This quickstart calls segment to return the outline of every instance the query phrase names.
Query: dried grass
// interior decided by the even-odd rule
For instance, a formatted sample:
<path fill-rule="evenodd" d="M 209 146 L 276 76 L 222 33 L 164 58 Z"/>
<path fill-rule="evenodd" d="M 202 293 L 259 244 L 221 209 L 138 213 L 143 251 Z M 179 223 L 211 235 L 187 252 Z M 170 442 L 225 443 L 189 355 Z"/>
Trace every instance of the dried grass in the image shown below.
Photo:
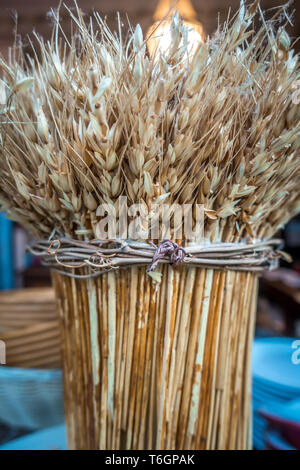
<path fill-rule="evenodd" d="M 51 41 L 45 42 L 37 36 L 38 45 L 32 57 L 24 57 L 21 49 L 17 49 L 8 64 L 1 59 L 0 66 L 8 101 L 0 108 L 0 208 L 36 235 L 44 237 L 54 232 L 76 238 L 97 236 L 97 206 L 103 202 L 113 202 L 121 195 L 127 195 L 129 203 L 140 202 L 150 207 L 155 201 L 205 204 L 205 237 L 214 241 L 236 241 L 245 238 L 269 238 L 300 209 L 300 162 L 299 157 L 300 135 L 300 106 L 292 103 L 293 85 L 300 78 L 299 61 L 284 27 L 289 20 L 285 7 L 275 11 L 275 16 L 267 22 L 256 1 L 249 9 L 242 4 L 238 15 L 198 47 L 194 57 L 188 54 L 188 31 L 175 15 L 171 24 L 172 43 L 167 53 L 150 57 L 139 25 L 125 40 L 111 32 L 96 12 L 92 20 L 84 18 L 79 9 L 69 12 L 72 19 L 74 32 L 70 41 L 63 35 L 57 14 L 53 12 L 55 25 Z M 252 30 L 255 17 L 261 25 L 257 33 Z"/>

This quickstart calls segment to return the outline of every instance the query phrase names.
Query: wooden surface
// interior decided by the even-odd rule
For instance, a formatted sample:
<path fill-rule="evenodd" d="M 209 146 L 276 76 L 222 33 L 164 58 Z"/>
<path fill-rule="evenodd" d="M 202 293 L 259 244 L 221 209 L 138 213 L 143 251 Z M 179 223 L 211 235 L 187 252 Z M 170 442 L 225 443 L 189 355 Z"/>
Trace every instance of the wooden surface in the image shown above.
<path fill-rule="evenodd" d="M 163 265 L 162 269 L 162 281 L 158 288 L 142 268 L 119 269 L 88 280 L 77 280 L 54 273 L 54 284 L 58 300 L 63 336 L 63 361 L 65 389 L 65 406 L 69 449 L 246 449 L 251 445 L 250 416 L 251 373 L 250 364 L 257 296 L 257 276 L 251 273 L 225 272 L 188 267 L 174 270 L 171 266 Z"/>
<path fill-rule="evenodd" d="M 61 364 L 60 353 L 60 336 L 54 292 L 52 288 L 32 288 L 30 289 L 25 289 L 0 292 L 0 339 L 5 342 L 6 350 L 6 364 L 11 367 L 32 368 L 60 368 Z"/>

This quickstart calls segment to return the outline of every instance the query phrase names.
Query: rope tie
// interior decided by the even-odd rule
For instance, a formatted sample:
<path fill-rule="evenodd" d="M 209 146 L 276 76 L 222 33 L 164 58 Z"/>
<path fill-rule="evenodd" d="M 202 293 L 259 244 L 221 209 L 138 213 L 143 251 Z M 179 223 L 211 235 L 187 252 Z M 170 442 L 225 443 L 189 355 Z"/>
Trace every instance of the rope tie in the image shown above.
<path fill-rule="evenodd" d="M 157 246 L 153 243 L 137 242 L 130 240 L 101 240 L 81 241 L 63 238 L 51 241 L 47 240 L 40 240 L 33 243 L 27 248 L 34 255 L 42 257 L 44 265 L 67 276 L 84 279 L 97 276 L 108 271 L 122 267 L 139 266 L 148 266 L 147 272 L 151 275 L 160 263 L 173 265 L 175 267 L 187 264 L 197 267 L 213 269 L 260 272 L 275 269 L 278 265 L 278 259 L 283 258 L 287 261 L 291 260 L 290 256 L 280 250 L 283 241 L 277 239 L 256 242 L 251 244 L 241 243 L 222 243 L 182 246 L 171 240 L 164 240 Z M 75 274 L 75 269 L 88 268 L 88 274 Z M 63 270 L 56 269 L 61 266 Z"/>
<path fill-rule="evenodd" d="M 160 261 L 166 257 L 170 257 L 170 263 L 175 266 L 179 266 L 184 262 L 186 257 L 186 253 L 183 247 L 174 242 L 170 240 L 167 240 L 160 243 L 158 247 L 153 244 L 156 249 L 153 257 L 151 265 L 148 267 L 147 272 L 154 271 Z"/>

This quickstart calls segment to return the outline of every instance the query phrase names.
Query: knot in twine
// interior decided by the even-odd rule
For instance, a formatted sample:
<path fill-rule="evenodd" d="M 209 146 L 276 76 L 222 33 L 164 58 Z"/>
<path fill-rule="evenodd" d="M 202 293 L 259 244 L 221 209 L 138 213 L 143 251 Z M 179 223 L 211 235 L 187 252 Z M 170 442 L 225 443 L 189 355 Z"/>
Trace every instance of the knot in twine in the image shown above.
<path fill-rule="evenodd" d="M 250 244 L 240 243 L 217 243 L 198 245 L 190 245 L 184 248 L 171 240 L 164 240 L 157 246 L 151 242 L 147 243 L 128 240 L 101 240 L 81 241 L 62 238 L 51 241 L 47 240 L 40 240 L 32 244 L 29 248 L 30 252 L 34 255 L 42 257 L 44 265 L 67 276 L 81 279 L 93 277 L 120 267 L 143 266 L 148 266 L 147 273 L 158 282 L 162 273 L 154 272 L 159 264 L 171 264 L 176 267 L 185 264 L 208 269 L 259 272 L 276 269 L 280 258 L 290 261 L 290 257 L 279 249 L 282 241 L 277 239 L 255 242 Z M 88 274 L 75 274 L 74 270 L 80 268 L 89 268 Z M 57 270 L 58 266 L 63 266 L 64 270 Z"/>
<path fill-rule="evenodd" d="M 170 240 L 166 240 L 162 242 L 156 247 L 153 243 L 152 245 L 156 248 L 151 264 L 147 270 L 148 273 L 155 270 L 159 262 L 165 258 L 165 257 L 169 257 L 172 265 L 177 266 L 181 265 L 185 261 L 186 253 L 183 247 L 174 242 Z"/>

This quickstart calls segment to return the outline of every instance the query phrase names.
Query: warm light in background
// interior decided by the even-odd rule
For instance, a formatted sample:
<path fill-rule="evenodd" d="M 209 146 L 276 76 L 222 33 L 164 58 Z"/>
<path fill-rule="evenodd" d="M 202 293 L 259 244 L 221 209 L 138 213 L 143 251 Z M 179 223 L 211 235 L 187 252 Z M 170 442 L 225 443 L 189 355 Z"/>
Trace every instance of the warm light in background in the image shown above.
<path fill-rule="evenodd" d="M 154 18 L 156 21 L 149 29 L 147 33 L 147 39 L 148 37 L 147 45 L 150 55 L 154 55 L 158 49 L 162 52 L 166 52 L 169 48 L 171 41 L 171 33 L 170 28 L 172 16 L 176 10 L 178 10 L 180 18 L 182 18 L 184 26 L 188 27 L 188 39 L 189 45 L 188 49 L 189 53 L 193 53 L 196 49 L 199 43 L 204 41 L 205 36 L 202 24 L 196 20 L 197 14 L 189 0 L 163 0 L 160 1 L 154 14 Z"/>

